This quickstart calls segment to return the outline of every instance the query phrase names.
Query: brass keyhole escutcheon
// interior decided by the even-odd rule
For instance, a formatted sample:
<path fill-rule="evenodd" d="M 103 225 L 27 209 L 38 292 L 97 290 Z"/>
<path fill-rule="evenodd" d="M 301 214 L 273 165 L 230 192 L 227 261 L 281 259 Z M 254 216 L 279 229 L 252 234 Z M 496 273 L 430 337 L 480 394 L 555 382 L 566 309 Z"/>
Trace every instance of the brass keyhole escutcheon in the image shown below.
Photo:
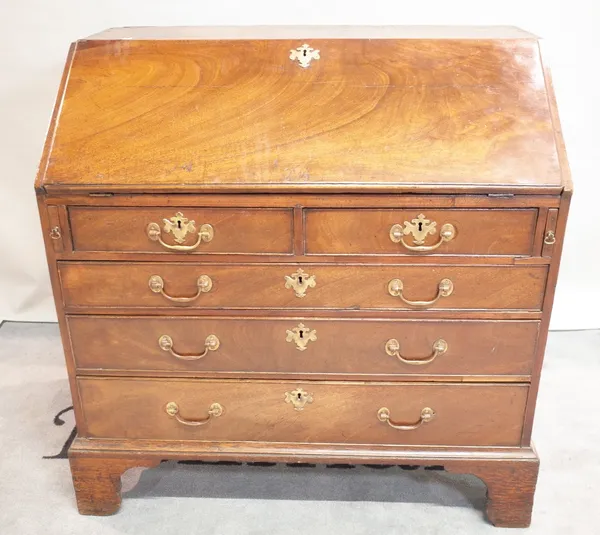
<path fill-rule="evenodd" d="M 291 403 L 296 411 L 300 411 L 304 409 L 305 405 L 313 402 L 313 396 L 299 387 L 293 391 L 285 393 L 285 403 Z"/>
<path fill-rule="evenodd" d="M 294 61 L 298 61 L 299 65 L 303 68 L 308 68 L 312 60 L 316 60 L 320 59 L 320 51 L 314 49 L 307 44 L 303 44 L 303 45 L 295 49 L 290 50 L 290 54 L 289 58 Z"/>
<path fill-rule="evenodd" d="M 285 284 L 285 289 L 293 289 L 297 297 L 301 298 L 305 297 L 308 288 L 314 288 L 316 285 L 316 276 L 307 274 L 303 269 L 299 268 L 296 272 L 291 275 L 284 276 Z"/>
<path fill-rule="evenodd" d="M 317 340 L 317 335 L 316 331 L 308 328 L 301 322 L 298 326 L 286 331 L 286 341 L 290 342 L 295 344 L 298 351 L 306 351 L 308 342 L 313 342 Z"/>

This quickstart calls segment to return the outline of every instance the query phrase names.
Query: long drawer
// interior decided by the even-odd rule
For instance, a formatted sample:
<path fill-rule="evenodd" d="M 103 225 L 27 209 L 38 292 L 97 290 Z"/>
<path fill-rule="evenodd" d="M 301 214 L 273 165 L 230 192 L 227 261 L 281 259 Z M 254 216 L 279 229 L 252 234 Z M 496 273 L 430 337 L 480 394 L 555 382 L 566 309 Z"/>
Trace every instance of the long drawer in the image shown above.
<path fill-rule="evenodd" d="M 229 374 L 295 374 L 308 376 L 316 374 L 376 376 L 386 375 L 530 375 L 539 327 L 539 321 L 378 320 L 373 319 L 347 320 L 328 318 L 285 318 L 279 319 L 208 317 L 137 317 L 67 316 L 67 322 L 78 372 L 99 373 L 106 371 L 200 374 L 209 372 Z"/>
<path fill-rule="evenodd" d="M 171 308 L 175 307 L 248 309 L 259 308 L 292 309 L 395 309 L 420 310 L 429 308 L 486 310 L 511 309 L 537 311 L 541 309 L 548 266 L 371 265 L 273 264 L 266 265 L 248 264 L 208 264 L 140 263 L 58 262 L 64 305 L 71 307 L 108 307 Z"/>
<path fill-rule="evenodd" d="M 305 215 L 307 254 L 364 255 L 387 255 L 428 254 L 500 256 L 505 255 L 530 256 L 532 252 L 538 209 L 438 210 L 390 209 L 308 209 Z"/>
<path fill-rule="evenodd" d="M 81 436 L 94 437 L 169 440 L 251 441 L 312 443 L 388 444 L 409 445 L 516 446 L 520 443 L 524 411 L 528 389 L 527 385 L 431 384 L 347 383 L 251 381 L 168 380 L 95 378 L 79 378 L 78 382 L 86 428 L 80 430 Z"/>

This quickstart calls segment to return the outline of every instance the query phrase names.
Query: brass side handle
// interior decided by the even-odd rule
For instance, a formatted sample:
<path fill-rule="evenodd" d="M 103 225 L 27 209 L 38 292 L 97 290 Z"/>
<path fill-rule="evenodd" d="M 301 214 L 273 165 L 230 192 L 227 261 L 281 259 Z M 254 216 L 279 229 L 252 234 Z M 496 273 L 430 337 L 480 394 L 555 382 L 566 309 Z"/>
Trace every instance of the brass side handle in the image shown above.
<path fill-rule="evenodd" d="M 219 417 L 223 414 L 224 408 L 218 403 L 211 404 L 208 411 L 208 415 L 206 418 L 199 420 L 191 420 L 181 417 L 179 413 L 180 409 L 176 402 L 171 401 L 166 404 L 165 410 L 168 415 L 175 418 L 179 422 L 184 425 L 191 426 L 201 426 L 207 424 L 211 419 Z"/>
<path fill-rule="evenodd" d="M 418 429 L 420 427 L 424 424 L 429 422 L 435 417 L 435 411 L 428 407 L 423 408 L 421 412 L 420 418 L 417 422 L 410 424 L 406 424 L 396 423 L 391 420 L 389 408 L 383 407 L 378 410 L 377 416 L 380 421 L 387 423 L 391 427 L 398 430 L 407 431 Z"/>
<path fill-rule="evenodd" d="M 426 218 L 424 214 L 420 214 L 415 218 L 410 221 L 405 221 L 403 226 L 399 224 L 394 224 L 391 228 L 389 234 L 392 242 L 401 244 L 408 250 L 418 252 L 429 252 L 437 249 L 442 243 L 451 241 L 456 235 L 456 229 L 453 224 L 447 223 L 442 226 L 439 233 L 439 239 L 434 245 L 424 245 L 427 235 L 433 235 L 436 231 L 437 223 Z M 406 243 L 404 236 L 412 235 L 413 244 Z"/>
<path fill-rule="evenodd" d="M 195 300 L 203 293 L 209 292 L 212 288 L 213 283 L 210 277 L 206 275 L 201 275 L 197 281 L 197 287 L 198 289 L 195 295 L 187 297 L 174 297 L 167 294 L 164 290 L 164 280 L 158 275 L 152 275 L 149 280 L 148 284 L 151 291 L 155 293 L 159 293 L 167 299 L 174 302 L 181 303 L 188 303 Z"/>
<path fill-rule="evenodd" d="M 400 298 L 403 302 L 412 307 L 419 308 L 425 308 L 433 305 L 442 297 L 449 297 L 453 292 L 454 287 L 452 281 L 449 279 L 444 279 L 439 282 L 438 287 L 438 293 L 434 299 L 427 301 L 415 301 L 405 298 L 403 294 L 404 288 L 402 280 L 398 279 L 392 279 L 388 285 L 388 291 L 391 296 Z"/>
<path fill-rule="evenodd" d="M 397 339 L 389 339 L 385 345 L 385 350 L 388 355 L 398 358 L 402 362 L 409 365 L 425 365 L 431 363 L 439 356 L 444 354 L 448 349 L 448 345 L 446 341 L 442 339 L 439 339 L 434 342 L 432 349 L 432 354 L 428 357 L 421 359 L 407 359 L 400 354 L 400 345 Z"/>
<path fill-rule="evenodd" d="M 152 222 L 148 224 L 146 231 L 148 238 L 152 241 L 156 241 L 169 250 L 188 252 L 197 249 L 202 242 L 210 242 L 214 236 L 214 228 L 209 224 L 205 224 L 201 225 L 195 243 L 191 245 L 182 245 L 185 241 L 187 235 L 195 233 L 196 231 L 195 221 L 185 218 L 182 212 L 177 212 L 175 216 L 163 220 L 164 225 L 163 229 L 165 233 L 172 233 L 176 245 L 169 244 L 163 241 L 162 236 L 162 232 L 159 224 Z"/>
<path fill-rule="evenodd" d="M 51 239 L 55 240 L 59 240 L 61 237 L 61 232 L 59 227 L 57 226 L 53 226 L 55 227 L 51 228 L 50 234 L 49 234 Z"/>
<path fill-rule="evenodd" d="M 195 355 L 184 355 L 176 352 L 173 348 L 174 344 L 172 338 L 168 335 L 161 335 L 158 342 L 159 347 L 164 351 L 168 352 L 173 356 L 181 360 L 198 360 L 203 358 L 207 355 L 209 351 L 216 351 L 220 346 L 220 341 L 216 335 L 211 334 L 205 339 L 204 350 L 202 353 Z"/>
<path fill-rule="evenodd" d="M 544 243 L 547 245 L 552 245 L 556 243 L 556 238 L 555 233 L 551 230 L 549 230 L 545 235 L 544 239 Z"/>

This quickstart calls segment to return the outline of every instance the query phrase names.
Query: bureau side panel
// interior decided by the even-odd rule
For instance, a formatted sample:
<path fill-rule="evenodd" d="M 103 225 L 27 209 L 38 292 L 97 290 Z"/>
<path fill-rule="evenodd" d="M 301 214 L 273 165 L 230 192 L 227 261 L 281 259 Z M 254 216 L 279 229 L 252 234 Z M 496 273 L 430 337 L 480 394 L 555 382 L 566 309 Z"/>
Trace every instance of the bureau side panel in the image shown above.
<path fill-rule="evenodd" d="M 522 446 L 530 446 L 535 409 L 547 339 L 559 270 L 568 214 L 571 198 L 571 190 L 566 190 L 563 194 L 556 225 L 555 236 L 556 241 L 552 246 L 552 259 L 549 268 L 544 299 L 542 307 L 543 314 L 541 323 L 531 384 L 525 414 L 526 421 L 523 429 Z"/>
<path fill-rule="evenodd" d="M 65 206 L 58 207 L 58 217 L 52 221 L 44 195 L 38 195 L 37 200 L 48 266 L 55 305 L 66 363 L 76 422 L 78 428 L 83 421 L 81 406 L 75 375 L 76 366 L 72 352 L 69 331 L 64 312 L 62 291 L 56 263 L 55 251 L 63 248 L 64 241 L 68 240 L 68 230 L 64 224 L 64 218 L 60 215 L 65 212 Z"/>

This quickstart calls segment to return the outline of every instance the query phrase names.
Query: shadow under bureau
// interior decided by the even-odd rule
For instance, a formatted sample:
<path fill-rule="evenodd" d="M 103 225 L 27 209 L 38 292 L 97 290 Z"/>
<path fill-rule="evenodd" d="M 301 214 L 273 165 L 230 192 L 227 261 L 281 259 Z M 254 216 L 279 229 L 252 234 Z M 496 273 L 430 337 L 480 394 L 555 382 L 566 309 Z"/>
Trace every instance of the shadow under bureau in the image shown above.
<path fill-rule="evenodd" d="M 120 475 L 131 466 L 153 466 L 166 459 L 441 465 L 448 471 L 473 473 L 487 483 L 489 521 L 500 526 L 527 526 L 530 521 L 539 462 L 531 441 L 532 423 L 571 190 L 569 174 L 549 73 L 542 61 L 538 38 L 514 28 L 169 28 L 113 29 L 72 44 L 35 185 L 79 434 L 69 452 L 79 512 L 86 514 L 113 514 L 120 505 Z"/>

